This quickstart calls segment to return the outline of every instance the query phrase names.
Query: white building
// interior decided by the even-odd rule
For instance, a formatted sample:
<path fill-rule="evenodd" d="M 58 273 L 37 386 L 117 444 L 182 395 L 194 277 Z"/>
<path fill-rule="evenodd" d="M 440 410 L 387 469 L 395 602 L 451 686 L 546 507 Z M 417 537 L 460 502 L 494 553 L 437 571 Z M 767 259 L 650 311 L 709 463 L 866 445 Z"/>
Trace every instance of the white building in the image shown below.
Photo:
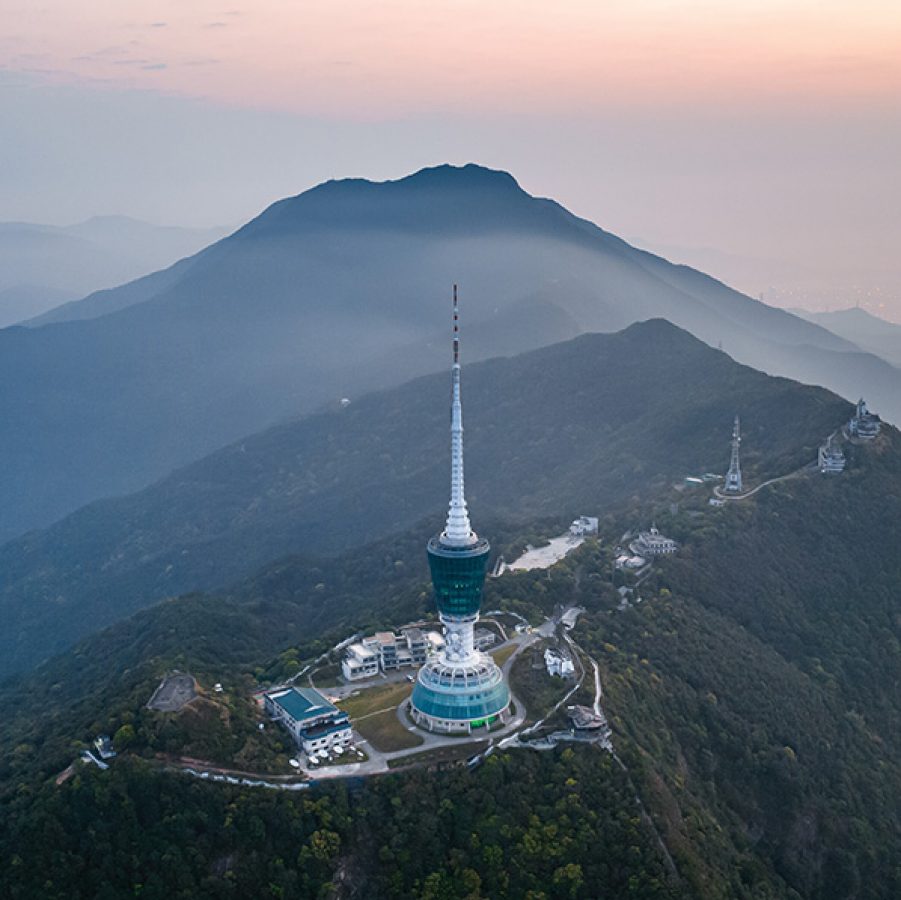
<path fill-rule="evenodd" d="M 423 664 L 427 658 L 428 641 L 425 635 L 419 628 L 403 628 L 400 633 L 388 632 L 379 632 L 368 638 L 364 638 L 362 642 L 364 646 L 377 653 L 380 667 L 385 672 L 400 668 Z"/>
<path fill-rule="evenodd" d="M 98 754 L 102 760 L 107 760 L 116 757 L 116 752 L 113 748 L 111 738 L 107 735 L 100 735 L 94 740 L 93 744 Z"/>
<path fill-rule="evenodd" d="M 545 650 L 544 659 L 548 674 L 552 676 L 558 676 L 564 678 L 569 678 L 574 677 L 575 669 L 573 661 L 569 655 L 558 649 L 549 647 Z"/>
<path fill-rule="evenodd" d="M 849 434 L 862 440 L 871 440 L 878 436 L 881 426 L 881 420 L 878 415 L 870 412 L 865 401 L 862 397 L 857 404 L 855 414 L 851 419 L 848 425 Z"/>
<path fill-rule="evenodd" d="M 842 449 L 837 445 L 833 444 L 831 434 L 825 444 L 820 447 L 818 453 L 818 467 L 820 472 L 826 474 L 838 474 L 845 470 L 846 460 Z"/>
<path fill-rule="evenodd" d="M 348 646 L 342 664 L 342 674 L 346 680 L 352 681 L 375 676 L 381 671 L 388 672 L 401 668 L 422 665 L 426 660 L 430 647 L 430 640 L 418 627 L 403 628 L 399 634 L 389 631 L 376 633 Z"/>
<path fill-rule="evenodd" d="M 656 526 L 652 526 L 650 530 L 640 532 L 638 538 L 629 545 L 632 552 L 641 556 L 656 556 L 672 554 L 678 550 L 678 545 L 674 540 L 663 535 L 657 530 Z"/>
<path fill-rule="evenodd" d="M 315 689 L 295 686 L 274 691 L 264 695 L 264 706 L 271 717 L 285 727 L 308 756 L 337 747 L 345 747 L 352 742 L 352 731 L 348 715 L 339 709 Z"/>
<path fill-rule="evenodd" d="M 354 643 L 346 648 L 345 656 L 342 662 L 342 673 L 345 680 L 350 681 L 376 676 L 379 671 L 379 654 L 360 643 Z"/>
<path fill-rule="evenodd" d="M 485 628 L 475 628 L 473 638 L 474 646 L 476 650 L 482 650 L 495 644 L 497 640 L 497 635 L 492 630 Z"/>
<path fill-rule="evenodd" d="M 327 752 L 339 748 L 343 749 L 352 743 L 352 732 L 350 724 L 346 722 L 325 723 L 305 729 L 302 734 L 300 744 L 304 752 L 309 757 L 313 757 L 316 753 Z"/>
<path fill-rule="evenodd" d="M 446 643 L 442 634 L 437 631 L 431 631 L 426 634 L 426 639 L 428 643 L 428 652 L 430 655 L 442 652 L 444 650 Z"/>
<path fill-rule="evenodd" d="M 599 521 L 597 517 L 580 516 L 572 522 L 569 528 L 570 534 L 574 536 L 580 536 L 597 535 L 598 531 Z"/>

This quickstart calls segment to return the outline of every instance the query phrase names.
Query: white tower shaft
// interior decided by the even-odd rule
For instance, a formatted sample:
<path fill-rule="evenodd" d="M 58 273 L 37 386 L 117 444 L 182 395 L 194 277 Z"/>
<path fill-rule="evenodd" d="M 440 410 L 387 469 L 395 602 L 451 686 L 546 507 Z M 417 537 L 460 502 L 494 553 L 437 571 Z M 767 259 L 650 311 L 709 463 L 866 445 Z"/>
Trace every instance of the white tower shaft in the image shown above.
<path fill-rule="evenodd" d="M 452 374 L 451 457 L 451 495 L 445 531 L 442 536 L 442 542 L 452 546 L 467 546 L 474 543 L 477 539 L 472 529 L 465 500 L 464 485 L 462 404 L 460 388 L 459 337 L 457 288 L 454 284 L 453 301 L 453 346 L 454 360 Z"/>

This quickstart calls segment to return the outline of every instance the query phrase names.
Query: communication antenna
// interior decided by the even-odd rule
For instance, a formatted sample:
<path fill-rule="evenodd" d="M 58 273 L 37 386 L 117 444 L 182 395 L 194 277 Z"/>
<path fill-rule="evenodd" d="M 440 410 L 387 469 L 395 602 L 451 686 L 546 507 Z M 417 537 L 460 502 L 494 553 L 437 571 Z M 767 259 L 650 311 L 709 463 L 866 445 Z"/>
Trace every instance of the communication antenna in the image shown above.
<path fill-rule="evenodd" d="M 453 286 L 453 359 L 454 365 L 459 365 L 459 323 L 457 288 L 456 282 Z"/>

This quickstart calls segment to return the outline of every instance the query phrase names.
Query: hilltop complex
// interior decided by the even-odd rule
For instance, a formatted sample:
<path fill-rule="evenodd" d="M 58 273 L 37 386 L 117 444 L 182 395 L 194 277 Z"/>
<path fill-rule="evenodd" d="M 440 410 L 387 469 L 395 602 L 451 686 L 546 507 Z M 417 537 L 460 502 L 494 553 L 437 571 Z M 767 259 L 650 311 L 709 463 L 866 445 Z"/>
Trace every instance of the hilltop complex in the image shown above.
<path fill-rule="evenodd" d="M 420 669 L 411 700 L 411 715 L 417 724 L 431 731 L 467 733 L 476 727 L 489 726 L 496 721 L 508 719 L 510 694 L 502 673 L 491 657 L 477 650 L 474 645 L 474 627 L 478 619 L 490 550 L 489 542 L 472 530 L 464 494 L 462 407 L 461 402 L 457 294 L 454 286 L 451 442 L 451 495 L 445 530 L 428 541 L 427 552 L 440 619 L 445 629 L 445 647 Z"/>
<path fill-rule="evenodd" d="M 848 435 L 863 440 L 871 440 L 879 435 L 881 424 L 880 416 L 869 411 L 865 401 L 862 397 L 856 405 L 855 414 L 848 423 Z"/>

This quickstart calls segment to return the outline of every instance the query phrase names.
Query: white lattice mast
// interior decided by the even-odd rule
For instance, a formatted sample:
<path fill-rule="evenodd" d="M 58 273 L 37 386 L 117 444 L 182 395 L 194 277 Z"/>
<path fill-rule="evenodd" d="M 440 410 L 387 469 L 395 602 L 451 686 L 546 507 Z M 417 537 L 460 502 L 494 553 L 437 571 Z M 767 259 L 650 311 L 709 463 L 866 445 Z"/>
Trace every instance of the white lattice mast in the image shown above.
<path fill-rule="evenodd" d="M 451 453 L 451 494 L 446 526 L 442 536 L 442 542 L 450 546 L 468 546 L 477 540 L 470 523 L 464 489 L 463 438 L 462 409 L 460 383 L 461 368 L 459 360 L 459 316 L 456 283 L 453 288 L 453 356 L 452 379 Z"/>
<path fill-rule="evenodd" d="M 735 415 L 731 447 L 731 453 L 730 466 L 726 478 L 725 490 L 730 492 L 739 493 L 742 491 L 742 477 L 740 465 L 740 445 L 741 441 L 740 430 L 740 421 L 739 416 Z"/>

